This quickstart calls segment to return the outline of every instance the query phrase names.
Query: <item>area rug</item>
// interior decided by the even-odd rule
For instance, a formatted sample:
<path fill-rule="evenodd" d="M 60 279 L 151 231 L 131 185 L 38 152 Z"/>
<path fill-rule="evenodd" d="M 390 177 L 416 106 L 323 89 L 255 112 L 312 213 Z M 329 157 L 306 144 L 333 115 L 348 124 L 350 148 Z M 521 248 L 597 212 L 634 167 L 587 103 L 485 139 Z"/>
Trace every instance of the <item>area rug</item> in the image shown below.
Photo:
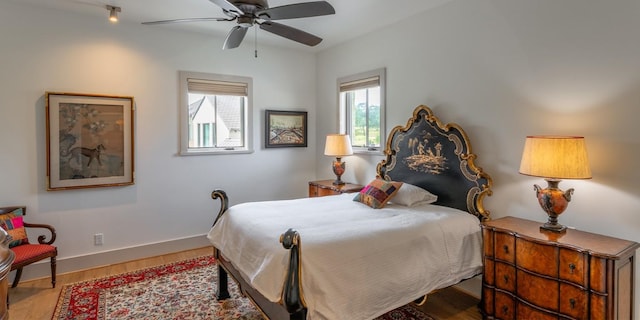
<path fill-rule="evenodd" d="M 62 289 L 52 319 L 57 320 L 114 320 L 118 319 L 207 320 L 211 319 L 222 320 L 240 319 L 247 320 L 256 320 L 263 319 L 261 314 L 247 298 L 242 297 L 237 286 L 233 281 L 228 282 L 231 298 L 220 302 L 215 299 L 215 285 L 217 277 L 216 263 L 213 256 L 206 256 L 132 272 L 65 285 Z M 433 320 L 435 319 L 408 305 L 389 312 L 375 320 Z"/>

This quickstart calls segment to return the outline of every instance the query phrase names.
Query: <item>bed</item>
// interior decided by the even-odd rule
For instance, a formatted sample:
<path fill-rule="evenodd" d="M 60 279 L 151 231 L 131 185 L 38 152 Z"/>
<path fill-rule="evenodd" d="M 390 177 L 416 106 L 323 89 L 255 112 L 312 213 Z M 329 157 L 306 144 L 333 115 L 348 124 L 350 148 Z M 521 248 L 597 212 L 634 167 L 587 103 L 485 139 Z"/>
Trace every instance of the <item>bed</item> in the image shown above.
<path fill-rule="evenodd" d="M 208 237 L 213 245 L 218 264 L 217 299 L 228 299 L 228 275 L 237 282 L 242 293 L 253 301 L 267 319 L 371 319 L 403 305 L 420 299 L 435 290 L 450 286 L 480 274 L 482 270 L 482 243 L 480 222 L 489 219 L 490 212 L 482 204 L 485 197 L 491 195 L 492 179 L 475 162 L 476 158 L 466 134 L 458 124 L 442 123 L 427 106 L 417 106 L 405 126 L 397 126 L 390 131 L 383 157 L 376 167 L 377 176 L 359 193 L 299 199 L 243 203 L 229 207 L 228 195 L 222 190 L 214 190 L 210 196 L 221 204 Z M 378 199 L 382 191 L 387 193 L 388 199 Z"/>

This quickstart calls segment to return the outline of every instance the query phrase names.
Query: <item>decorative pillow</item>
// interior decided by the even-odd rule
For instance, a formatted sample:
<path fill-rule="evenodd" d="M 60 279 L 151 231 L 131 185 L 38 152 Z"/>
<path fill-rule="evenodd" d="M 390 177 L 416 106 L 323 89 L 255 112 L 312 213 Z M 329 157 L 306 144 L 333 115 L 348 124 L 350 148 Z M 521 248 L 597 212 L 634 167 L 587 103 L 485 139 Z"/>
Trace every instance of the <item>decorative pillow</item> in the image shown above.
<path fill-rule="evenodd" d="M 9 244 L 9 248 L 17 246 L 23 244 L 29 243 L 25 227 L 24 226 L 22 209 L 17 209 L 9 213 L 1 214 L 0 217 L 0 226 L 11 236 L 12 240 Z"/>
<path fill-rule="evenodd" d="M 433 203 L 437 201 L 438 197 L 435 195 L 420 187 L 407 183 L 403 183 L 402 187 L 393 198 L 392 203 L 410 207 L 415 205 Z"/>
<path fill-rule="evenodd" d="M 403 184 L 402 182 L 388 181 L 378 178 L 376 178 L 366 186 L 352 199 L 367 205 L 375 209 L 383 208 L 388 201 L 396 194 Z"/>

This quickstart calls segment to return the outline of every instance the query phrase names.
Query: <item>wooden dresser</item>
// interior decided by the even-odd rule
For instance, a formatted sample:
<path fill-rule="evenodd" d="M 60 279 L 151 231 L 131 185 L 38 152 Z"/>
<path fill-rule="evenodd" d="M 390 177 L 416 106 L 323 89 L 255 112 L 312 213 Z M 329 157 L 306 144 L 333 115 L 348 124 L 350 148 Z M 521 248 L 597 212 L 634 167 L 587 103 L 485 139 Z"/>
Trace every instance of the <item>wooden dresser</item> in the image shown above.
<path fill-rule="evenodd" d="M 344 193 L 348 193 L 359 192 L 363 187 L 362 185 L 347 183 L 340 185 L 334 185 L 332 184 L 334 180 L 321 180 L 317 181 L 309 181 L 309 190 L 308 197 L 320 197 L 330 195 L 336 195 Z"/>
<path fill-rule="evenodd" d="M 562 234 L 539 230 L 541 223 L 512 217 L 506 217 L 483 223 L 484 255 L 484 269 L 481 308 L 485 319 L 608 319 L 630 320 L 633 315 L 633 298 L 635 251 L 640 245 L 634 242 L 571 229 Z"/>

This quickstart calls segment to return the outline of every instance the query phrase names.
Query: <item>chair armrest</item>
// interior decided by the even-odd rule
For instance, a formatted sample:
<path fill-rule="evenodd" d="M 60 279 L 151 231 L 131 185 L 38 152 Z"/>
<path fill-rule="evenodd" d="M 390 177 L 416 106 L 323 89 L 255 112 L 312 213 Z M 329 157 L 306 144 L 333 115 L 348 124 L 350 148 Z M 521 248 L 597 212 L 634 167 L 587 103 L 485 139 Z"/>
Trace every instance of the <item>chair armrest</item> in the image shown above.
<path fill-rule="evenodd" d="M 14 206 L 10 207 L 0 207 L 0 214 L 3 214 L 12 212 L 17 209 L 22 209 L 24 213 L 25 210 L 26 212 L 26 207 L 24 206 Z"/>
<path fill-rule="evenodd" d="M 39 235 L 37 239 L 40 244 L 46 244 L 51 245 L 56 239 L 56 232 L 54 227 L 50 225 L 44 224 L 36 224 L 24 222 L 23 225 L 27 228 L 37 228 L 48 229 L 51 234 L 51 237 L 49 241 L 46 241 L 47 237 L 44 235 Z"/>

